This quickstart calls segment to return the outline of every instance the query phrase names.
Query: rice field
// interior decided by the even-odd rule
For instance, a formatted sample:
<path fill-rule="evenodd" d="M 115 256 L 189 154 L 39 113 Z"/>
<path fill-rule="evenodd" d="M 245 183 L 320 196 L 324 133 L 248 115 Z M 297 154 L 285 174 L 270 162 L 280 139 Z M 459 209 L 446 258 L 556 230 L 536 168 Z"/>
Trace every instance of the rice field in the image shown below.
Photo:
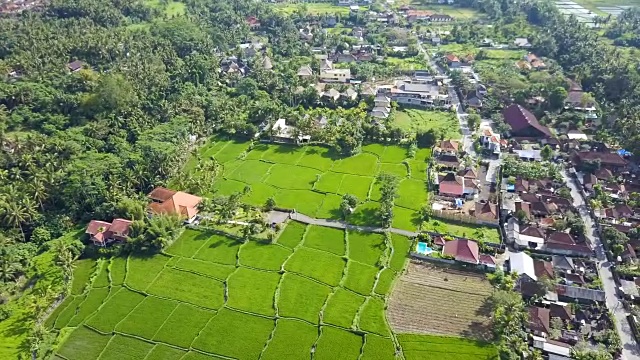
<path fill-rule="evenodd" d="M 375 182 L 376 176 L 382 172 L 394 174 L 400 179 L 398 206 L 418 210 L 428 201 L 428 191 L 426 183 L 427 162 L 431 154 L 429 149 L 419 150 L 414 158 L 409 158 L 408 149 L 402 146 L 374 144 L 364 145 L 360 154 L 344 158 L 337 156 L 328 148 L 313 146 L 272 145 L 214 139 L 200 150 L 199 154 L 191 159 L 184 169 L 197 175 L 197 163 L 202 159 L 209 159 L 212 155 L 224 168 L 204 196 L 215 194 L 227 195 L 248 190 L 242 197 L 242 202 L 255 206 L 263 206 L 268 198 L 273 198 L 279 208 L 294 209 L 298 212 L 315 218 L 341 219 L 340 205 L 343 194 L 352 194 L 358 198 L 359 203 L 349 221 L 355 224 L 378 225 L 380 220 L 369 211 L 379 199 L 379 190 Z M 457 120 L 450 124 L 443 120 L 445 116 L 441 116 L 433 123 L 444 130 L 457 129 Z M 188 248 L 177 252 L 192 250 Z"/>
<path fill-rule="evenodd" d="M 396 359 L 395 352 L 400 345 L 393 337 L 386 315 L 387 298 L 395 278 L 403 271 L 411 242 L 407 238 L 329 229 L 293 222 L 288 225 L 275 243 L 241 242 L 215 234 L 189 230 L 163 254 L 142 258 L 133 256 L 96 261 L 88 259 L 80 262 L 74 282 L 76 293 L 69 296 L 45 323 L 49 327 L 69 334 L 57 349 L 57 359 L 190 359 L 194 360 L 224 358 L 247 359 L 309 359 L 313 348 L 315 359 L 333 359 L 338 352 L 345 359 Z"/>

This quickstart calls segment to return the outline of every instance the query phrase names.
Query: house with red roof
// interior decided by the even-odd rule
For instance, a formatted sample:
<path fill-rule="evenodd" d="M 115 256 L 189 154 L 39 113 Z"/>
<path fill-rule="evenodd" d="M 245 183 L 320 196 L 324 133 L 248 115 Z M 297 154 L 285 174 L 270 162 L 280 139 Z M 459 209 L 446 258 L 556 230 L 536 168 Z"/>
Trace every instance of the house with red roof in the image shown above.
<path fill-rule="evenodd" d="M 450 68 L 459 68 L 461 65 L 460 59 L 455 55 L 453 54 L 447 54 L 444 58 L 447 64 Z"/>
<path fill-rule="evenodd" d="M 85 232 L 90 238 L 94 245 L 104 247 L 109 244 L 115 242 L 123 242 L 127 240 L 129 233 L 132 221 L 124 219 L 116 218 L 111 223 L 98 220 L 93 220 L 89 223 Z"/>
<path fill-rule="evenodd" d="M 511 128 L 511 135 L 515 137 L 534 138 L 549 138 L 553 136 L 550 130 L 545 126 L 539 123 L 536 117 L 529 111 L 520 105 L 518 104 L 513 104 L 504 109 L 502 113 L 505 121 Z"/>
<path fill-rule="evenodd" d="M 474 264 L 478 264 L 480 259 L 479 248 L 477 243 L 473 241 L 465 239 L 460 239 L 456 240 L 448 241 L 444 246 L 442 250 L 442 254 L 444 255 L 453 257 L 456 261 L 464 262 Z"/>
<path fill-rule="evenodd" d="M 194 221 L 198 212 L 198 206 L 202 199 L 203 198 L 180 191 L 176 191 L 162 187 L 158 187 L 148 194 L 148 196 L 152 201 L 148 207 L 148 211 L 152 214 L 173 214 L 185 219 L 188 224 Z"/>

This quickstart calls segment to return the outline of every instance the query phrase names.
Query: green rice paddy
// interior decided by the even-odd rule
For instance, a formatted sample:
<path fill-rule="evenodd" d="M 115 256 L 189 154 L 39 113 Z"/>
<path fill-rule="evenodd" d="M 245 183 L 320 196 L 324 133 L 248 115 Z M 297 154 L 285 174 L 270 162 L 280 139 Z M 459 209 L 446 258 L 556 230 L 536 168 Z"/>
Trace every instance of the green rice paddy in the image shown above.
<path fill-rule="evenodd" d="M 75 292 L 56 309 L 46 323 L 49 327 L 70 333 L 56 351 L 59 359 L 207 359 L 224 358 L 247 359 L 307 359 L 315 348 L 314 359 L 333 359 L 338 354 L 345 359 L 395 359 L 395 348 L 403 344 L 393 338 L 384 314 L 386 299 L 393 282 L 406 263 L 410 243 L 407 238 L 395 235 L 387 242 L 383 235 L 341 231 L 291 222 L 275 243 L 241 242 L 223 236 L 192 230 L 187 231 L 163 254 L 142 258 L 133 256 L 96 261 L 88 259 L 80 262 L 74 280 Z M 406 340 L 408 356 L 422 356 L 421 344 L 415 345 L 423 336 Z M 489 350 L 464 345 L 464 352 L 478 354 Z M 430 337 L 425 337 L 423 343 L 434 342 Z"/>

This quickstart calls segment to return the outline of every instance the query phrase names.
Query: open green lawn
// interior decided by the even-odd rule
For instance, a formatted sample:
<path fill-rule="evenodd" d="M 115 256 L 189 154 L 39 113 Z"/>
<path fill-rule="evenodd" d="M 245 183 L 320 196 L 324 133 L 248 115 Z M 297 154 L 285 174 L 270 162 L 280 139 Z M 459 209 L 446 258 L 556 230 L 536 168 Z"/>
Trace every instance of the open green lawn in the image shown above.
<path fill-rule="evenodd" d="M 404 4 L 408 3 L 415 8 L 421 10 L 430 10 L 438 14 L 442 14 L 449 15 L 453 17 L 458 20 L 464 20 L 475 19 L 483 17 L 483 15 L 477 11 L 473 9 L 469 8 L 464 8 L 453 5 L 430 3 L 424 0 L 405 0 L 396 3 L 400 4 Z"/>
<path fill-rule="evenodd" d="M 403 269 L 410 243 L 405 237 L 393 235 L 387 242 L 383 235 L 338 230 L 290 222 L 276 243 L 238 242 L 222 236 L 194 230 L 187 231 L 164 255 L 108 259 L 97 262 L 85 261 L 77 270 L 78 280 L 87 284 L 75 284 L 78 294 L 69 296 L 46 322 L 47 326 L 68 334 L 57 349 L 60 358 L 84 360 L 105 359 L 189 359 L 198 360 L 222 358 L 249 359 L 300 359 L 309 357 L 315 345 L 314 358 L 323 359 L 358 359 L 361 352 L 363 359 L 392 359 L 394 343 L 384 315 L 385 301 L 394 280 Z M 91 270 L 111 271 L 132 288 L 117 285 L 105 286 L 111 279 L 89 282 Z M 421 343 L 429 343 L 431 337 L 418 344 L 421 337 L 407 339 L 407 350 L 414 359 L 425 355 Z M 480 350 L 465 345 L 464 354 L 481 354 Z M 434 347 L 442 351 L 443 344 Z"/>
<path fill-rule="evenodd" d="M 338 6 L 331 3 L 323 2 L 316 3 L 310 2 L 301 3 L 291 2 L 284 2 L 274 5 L 274 6 L 277 11 L 287 14 L 291 14 L 299 10 L 306 10 L 307 13 L 315 15 L 328 14 L 332 14 L 349 15 L 350 10 L 348 6 Z M 368 7 L 361 7 L 359 8 L 364 12 Z"/>
<path fill-rule="evenodd" d="M 393 121 L 392 125 L 405 131 L 414 133 L 419 132 L 423 132 L 432 129 L 439 134 L 443 135 L 445 139 L 459 139 L 461 136 L 459 130 L 459 123 L 454 113 L 450 112 L 429 110 L 405 109 L 395 111 L 393 115 Z"/>
<path fill-rule="evenodd" d="M 401 58 L 389 56 L 385 57 L 384 61 L 388 66 L 400 69 L 401 70 L 423 70 L 428 68 L 427 62 L 422 55 L 417 55 L 417 56 L 405 58 Z"/>
<path fill-rule="evenodd" d="M 144 2 L 147 6 L 163 10 L 165 14 L 169 17 L 179 16 L 184 15 L 186 10 L 186 6 L 184 3 L 177 1 L 168 1 L 164 3 L 160 0 L 145 0 Z"/>

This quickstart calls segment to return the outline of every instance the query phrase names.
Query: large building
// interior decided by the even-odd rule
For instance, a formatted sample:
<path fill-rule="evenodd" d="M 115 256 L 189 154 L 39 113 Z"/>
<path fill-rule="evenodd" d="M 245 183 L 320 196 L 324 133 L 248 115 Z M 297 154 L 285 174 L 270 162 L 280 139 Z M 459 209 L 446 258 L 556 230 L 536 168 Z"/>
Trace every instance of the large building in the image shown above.
<path fill-rule="evenodd" d="M 450 100 L 447 91 L 442 89 L 439 85 L 431 83 L 419 83 L 402 81 L 398 81 L 392 86 L 381 87 L 380 91 L 385 93 L 393 100 L 399 104 L 414 107 L 428 108 L 433 107 L 444 107 L 450 105 Z"/>
<path fill-rule="evenodd" d="M 502 113 L 505 121 L 511 128 L 511 135 L 515 137 L 540 138 L 548 138 L 553 136 L 550 130 L 545 126 L 539 123 L 536 117 L 529 111 L 520 105 L 516 104 L 513 104 L 504 109 Z"/>

